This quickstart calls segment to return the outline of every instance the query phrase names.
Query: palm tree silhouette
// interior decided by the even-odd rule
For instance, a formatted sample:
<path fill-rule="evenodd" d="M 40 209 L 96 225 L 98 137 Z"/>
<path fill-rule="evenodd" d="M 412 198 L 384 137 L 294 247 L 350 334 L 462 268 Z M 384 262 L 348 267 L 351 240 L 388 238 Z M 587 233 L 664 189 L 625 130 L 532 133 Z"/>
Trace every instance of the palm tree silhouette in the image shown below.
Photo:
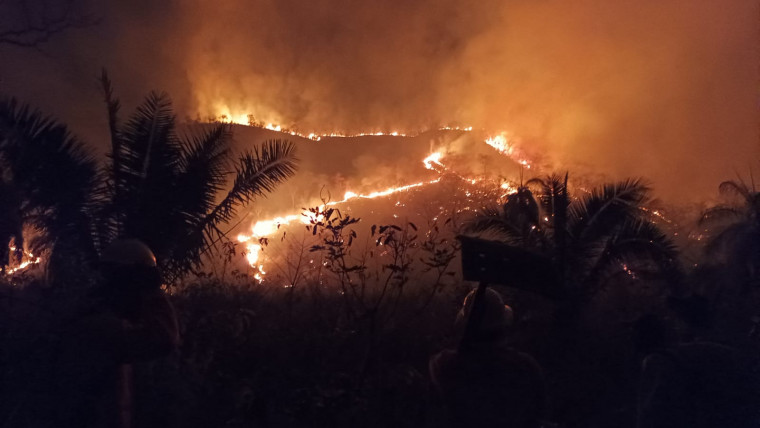
<path fill-rule="evenodd" d="M 154 251 L 164 274 L 172 280 L 199 266 L 206 251 L 216 249 L 216 243 L 226 235 L 221 226 L 236 217 L 238 207 L 266 194 L 295 173 L 297 161 L 292 143 L 281 140 L 270 140 L 246 152 L 234 163 L 230 157 L 231 125 L 218 124 L 202 129 L 192 129 L 185 135 L 179 135 L 169 97 L 164 93 L 151 92 L 126 122 L 121 123 L 118 116 L 121 104 L 114 98 L 110 80 L 105 72 L 101 76 L 107 106 L 111 139 L 110 162 L 104 172 L 107 180 L 100 206 L 100 242 L 104 243 L 119 236 L 135 237 L 145 241 Z M 228 187 L 230 175 L 234 177 L 230 190 L 217 202 L 217 195 Z"/>
<path fill-rule="evenodd" d="M 8 243 L 12 239 L 16 242 L 17 258 L 23 245 L 22 229 L 25 225 L 36 229 L 36 238 L 33 247 L 51 247 L 65 242 L 67 246 L 75 246 L 84 253 L 94 255 L 94 249 L 86 232 L 90 230 L 93 199 L 97 185 L 97 166 L 93 157 L 81 142 L 69 132 L 66 126 L 13 99 L 0 100 L 0 269 L 8 262 Z"/>
<path fill-rule="evenodd" d="M 756 284 L 760 279 L 760 192 L 756 189 L 753 178 L 748 185 L 740 176 L 737 180 L 724 181 L 719 186 L 719 192 L 730 200 L 724 203 L 716 205 L 704 211 L 699 221 L 699 225 L 704 227 L 710 237 L 706 250 L 707 259 L 713 263 L 721 264 L 727 267 L 733 274 L 741 276 L 740 280 L 743 285 Z"/>
<path fill-rule="evenodd" d="M 297 163 L 292 142 L 272 139 L 244 153 L 235 162 L 230 153 L 231 125 L 221 124 L 196 127 L 179 133 L 169 96 L 164 93 L 151 92 L 125 122 L 119 121 L 120 101 L 114 97 L 110 80 L 104 70 L 101 78 L 107 107 L 111 144 L 107 162 L 100 169 L 81 141 L 71 135 L 66 127 L 13 100 L 0 102 L 0 247 L 8 260 L 7 243 L 13 238 L 20 243 L 22 225 L 30 224 L 41 231 L 44 245 L 55 246 L 51 262 L 54 269 L 59 259 L 61 268 L 76 252 L 85 261 L 95 262 L 98 250 L 117 237 L 140 238 L 153 249 L 166 281 L 171 282 L 201 265 L 203 254 L 215 251 L 220 240 L 227 239 L 222 226 L 236 217 L 239 207 L 269 192 L 295 173 Z"/>
<path fill-rule="evenodd" d="M 656 274 L 669 276 L 672 280 L 678 273 L 677 251 L 673 243 L 650 219 L 645 207 L 650 201 L 649 188 L 639 180 L 628 180 L 599 186 L 580 198 L 571 198 L 568 189 L 568 175 L 555 174 L 542 178 L 535 178 L 519 186 L 516 193 L 509 195 L 501 208 L 492 207 L 481 210 L 467 226 L 471 232 L 493 234 L 514 248 L 543 257 L 559 283 L 554 285 L 556 294 L 574 300 L 591 297 L 612 278 L 620 274 L 639 275 Z"/>

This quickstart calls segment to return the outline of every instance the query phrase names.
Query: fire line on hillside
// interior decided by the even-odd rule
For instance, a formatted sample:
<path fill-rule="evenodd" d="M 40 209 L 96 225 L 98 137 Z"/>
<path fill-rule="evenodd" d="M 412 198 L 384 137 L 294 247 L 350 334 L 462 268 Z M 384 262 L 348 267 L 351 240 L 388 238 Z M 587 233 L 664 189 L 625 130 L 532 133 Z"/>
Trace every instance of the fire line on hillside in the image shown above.
<path fill-rule="evenodd" d="M 261 255 L 263 248 L 260 240 L 273 236 L 281 227 L 296 223 L 307 225 L 319 220 L 309 210 L 301 210 L 297 213 L 293 213 L 257 221 L 251 225 L 249 233 L 242 233 L 237 236 L 237 241 L 245 245 L 247 262 L 255 271 L 254 278 L 261 282 L 266 274 L 265 268 Z M 352 200 L 363 199 L 374 199 L 439 183 L 443 174 L 448 172 L 467 183 L 474 184 L 478 182 L 480 178 L 462 176 L 447 170 L 443 161 L 445 154 L 439 151 L 435 151 L 422 160 L 424 167 L 439 174 L 439 177 L 431 180 L 421 181 L 395 187 L 391 187 L 367 193 L 357 193 L 349 190 L 345 193 L 343 199 L 324 203 L 321 208 L 345 204 Z M 506 133 L 501 132 L 483 141 L 500 154 L 510 158 L 525 168 L 530 168 L 531 164 L 508 138 Z M 268 124 L 261 127 L 269 130 L 286 133 L 316 141 L 326 137 L 392 136 L 415 136 L 421 133 L 408 134 L 397 132 L 383 133 L 383 132 L 348 134 L 335 133 L 322 135 L 313 133 L 303 134 L 285 129 L 278 125 Z M 248 116 L 237 116 L 223 115 L 221 120 L 238 124 L 249 125 Z M 472 131 L 473 127 L 443 127 L 438 130 L 457 130 L 467 132 Z M 507 183 L 502 183 L 500 187 L 508 193 L 515 191 L 514 187 Z"/>

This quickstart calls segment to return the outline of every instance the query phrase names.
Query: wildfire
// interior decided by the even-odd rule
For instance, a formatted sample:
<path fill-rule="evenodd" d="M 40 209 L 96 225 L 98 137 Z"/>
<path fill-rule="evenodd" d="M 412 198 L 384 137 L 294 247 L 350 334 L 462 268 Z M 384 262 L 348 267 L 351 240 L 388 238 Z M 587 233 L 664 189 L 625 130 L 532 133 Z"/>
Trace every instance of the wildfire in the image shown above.
<path fill-rule="evenodd" d="M 11 275 L 24 270 L 34 265 L 38 264 L 42 261 L 41 257 L 35 257 L 33 253 L 23 250 L 23 260 L 18 266 L 12 267 L 6 270 L 6 275 Z M 16 247 L 10 244 L 9 249 L 12 253 L 16 251 Z"/>
<path fill-rule="evenodd" d="M 250 266 L 254 267 L 257 271 L 254 276 L 259 282 L 265 274 L 260 258 L 260 254 L 263 249 L 262 243 L 263 239 L 270 237 L 276 233 L 281 227 L 297 222 L 307 225 L 318 220 L 313 213 L 304 210 L 299 213 L 286 215 L 265 220 L 258 221 L 251 226 L 250 235 L 238 235 L 237 240 L 246 245 L 246 258 Z M 386 132 L 348 133 L 331 133 L 327 134 L 303 133 L 272 123 L 257 123 L 250 115 L 231 114 L 228 109 L 223 109 L 224 113 L 218 116 L 218 121 L 258 127 L 316 141 L 331 137 L 394 136 L 413 137 L 429 130 L 410 133 L 395 131 Z M 386 196 L 439 182 L 440 178 L 432 180 L 419 182 L 375 191 L 365 194 L 347 191 L 342 200 L 328 202 L 323 207 L 338 205 L 356 199 L 372 199 Z M 520 155 L 514 143 L 508 140 L 505 133 L 501 133 L 493 137 L 488 138 L 485 143 L 497 150 L 501 154 L 507 156 L 529 169 L 531 164 Z M 440 152 L 434 152 L 421 161 L 426 169 L 443 174 L 446 168 L 442 161 L 444 154 Z M 468 132 L 472 131 L 473 127 L 446 126 L 437 129 L 441 131 L 449 131 L 453 130 Z M 469 178 L 454 174 L 465 182 L 472 184 L 479 182 L 480 178 Z M 505 183 L 500 186 L 507 194 L 513 192 L 514 188 L 509 183 Z"/>
<path fill-rule="evenodd" d="M 253 277 L 261 282 L 265 274 L 264 267 L 260 262 L 260 255 L 263 248 L 262 240 L 275 234 L 281 227 L 297 222 L 307 225 L 319 220 L 314 213 L 304 210 L 302 212 L 258 221 L 251 226 L 250 235 L 241 234 L 237 236 L 238 242 L 245 244 L 247 263 L 257 270 Z M 216 121 L 258 127 L 316 141 L 329 137 L 346 138 L 368 136 L 388 136 L 415 137 L 428 130 L 410 133 L 395 131 L 386 132 L 348 133 L 336 133 L 322 134 L 312 133 L 304 134 L 273 123 L 262 124 L 254 122 L 253 117 L 245 114 L 233 114 L 225 107 L 217 117 Z M 347 190 L 342 200 L 328 202 L 321 208 L 342 204 L 355 199 L 371 199 L 383 197 L 440 182 L 441 178 L 418 182 L 363 194 Z M 497 150 L 501 154 L 507 156 L 528 168 L 532 167 L 527 160 L 520 157 L 515 145 L 508 140 L 504 132 L 485 140 L 485 143 Z M 439 152 L 434 152 L 422 160 L 424 168 L 443 174 L 447 167 L 441 162 L 445 154 Z M 23 262 L 5 272 L 8 276 L 41 262 L 41 258 L 25 251 Z M 441 131 L 457 131 L 470 132 L 474 127 L 445 126 L 437 129 Z M 478 183 L 481 178 L 469 178 L 453 173 L 453 175 L 470 184 Z M 516 191 L 510 183 L 504 183 L 500 186 L 507 194 Z"/>
<path fill-rule="evenodd" d="M 256 267 L 258 271 L 254 276 L 258 281 L 262 280 L 265 273 L 261 264 L 257 265 L 259 261 L 261 252 L 263 248 L 258 242 L 263 238 L 267 238 L 276 233 L 280 227 L 288 225 L 293 222 L 298 221 L 307 225 L 320 219 L 315 214 L 307 210 L 302 210 L 300 215 L 294 214 L 277 217 L 273 219 L 256 221 L 251 227 L 251 235 L 247 235 L 241 234 L 237 236 L 237 241 L 246 244 L 246 258 L 250 266 Z M 391 187 L 384 190 L 376 191 L 366 194 L 359 194 L 351 191 L 347 191 L 342 200 L 328 202 L 322 206 L 322 208 L 342 204 L 354 199 L 372 199 L 387 196 L 395 193 L 407 191 L 412 189 L 439 182 L 440 178 L 432 180 L 419 182 L 397 187 Z"/>
<path fill-rule="evenodd" d="M 323 138 L 346 138 L 370 136 L 389 136 L 412 137 L 417 136 L 429 130 L 423 130 L 415 132 L 389 131 L 346 133 L 336 132 L 321 134 L 312 132 L 310 133 L 304 133 L 273 123 L 256 123 L 250 115 L 242 114 L 232 114 L 228 108 L 221 108 L 221 113 L 217 115 L 215 120 L 219 122 L 258 127 L 308 139 L 315 141 L 319 141 Z M 473 130 L 472 126 L 465 127 L 455 126 L 444 126 L 437 129 L 441 131 L 450 131 L 454 130 L 459 131 L 469 132 Z"/>
<path fill-rule="evenodd" d="M 443 155 L 439 152 L 435 152 L 427 157 L 423 161 L 423 165 L 424 163 L 426 169 L 433 170 L 437 171 L 435 166 L 439 166 L 439 167 L 443 168 L 443 164 L 440 162 Z"/>
<path fill-rule="evenodd" d="M 530 163 L 525 159 L 521 157 L 515 145 L 509 141 L 509 140 L 504 132 L 496 136 L 488 138 L 485 143 L 492 147 L 502 154 L 510 157 L 514 159 L 519 163 L 529 169 L 531 168 Z"/>
<path fill-rule="evenodd" d="M 512 193 L 516 193 L 518 189 L 513 185 L 511 183 L 505 182 L 500 185 L 500 188 L 506 191 L 507 192 L 503 195 L 505 196 Z"/>
<path fill-rule="evenodd" d="M 25 270 L 29 266 L 37 264 L 41 262 L 41 258 L 40 257 L 36 257 L 35 259 L 23 261 L 19 266 L 9 269 L 8 273 L 13 274 L 19 271 Z"/>
<path fill-rule="evenodd" d="M 270 237 L 278 231 L 281 227 L 297 221 L 307 225 L 318 220 L 314 213 L 304 210 L 297 214 L 291 214 L 270 219 L 258 221 L 251 226 L 251 235 L 238 234 L 238 241 L 246 244 L 246 258 L 250 266 L 254 267 L 257 271 L 253 277 L 261 282 L 265 274 L 264 267 L 260 262 L 260 254 L 263 248 L 260 243 L 262 239 Z M 361 194 L 351 191 L 347 191 L 342 200 L 327 202 L 323 207 L 338 205 L 356 199 L 371 199 L 388 196 L 395 193 L 402 192 L 440 182 L 440 177 L 436 179 L 414 183 L 397 187 L 391 187 L 366 194 Z M 489 145 L 493 147 L 502 154 L 514 158 L 515 152 L 514 145 L 508 143 L 503 134 L 484 141 Z M 444 155 L 440 152 L 434 152 L 422 160 L 425 168 L 442 174 L 446 168 L 442 161 Z M 514 192 L 516 188 L 508 183 L 504 183 L 500 186 L 508 194 Z M 480 178 L 467 178 L 454 174 L 465 182 L 472 184 L 479 182 Z M 530 165 L 525 159 L 517 159 L 515 160 L 530 169 Z M 385 134 L 359 134 L 363 135 L 387 135 Z M 390 135 L 404 135 L 402 134 L 394 133 Z M 464 128 L 468 131 L 473 128 Z M 271 129 L 268 125 L 267 129 Z"/>

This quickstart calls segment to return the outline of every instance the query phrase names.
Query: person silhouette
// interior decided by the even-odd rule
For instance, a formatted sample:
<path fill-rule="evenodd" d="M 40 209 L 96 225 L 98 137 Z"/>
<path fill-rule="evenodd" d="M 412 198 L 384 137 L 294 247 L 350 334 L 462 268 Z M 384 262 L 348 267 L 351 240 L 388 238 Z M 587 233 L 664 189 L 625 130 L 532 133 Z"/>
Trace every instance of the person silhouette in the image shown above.
<path fill-rule="evenodd" d="M 115 240 L 102 252 L 100 268 L 103 280 L 97 292 L 96 302 L 87 314 L 75 321 L 65 334 L 61 360 L 62 375 L 59 384 L 59 399 L 58 426 L 70 427 L 111 427 L 128 428 L 132 426 L 133 399 L 133 363 L 150 361 L 169 354 L 179 346 L 179 330 L 175 311 L 161 289 L 161 279 L 153 253 L 143 242 L 133 239 Z"/>
<path fill-rule="evenodd" d="M 540 427 L 545 405 L 545 390 L 542 370 L 536 361 L 528 355 L 515 349 L 509 344 L 508 335 L 514 321 L 513 313 L 495 290 L 487 288 L 482 297 L 481 315 L 476 325 L 469 328 L 471 336 L 459 349 L 446 349 L 430 358 L 429 371 L 433 387 L 445 406 L 449 423 L 452 427 L 506 427 L 525 428 Z M 457 318 L 457 325 L 462 329 L 469 318 L 475 303 L 475 290 L 467 295 Z"/>

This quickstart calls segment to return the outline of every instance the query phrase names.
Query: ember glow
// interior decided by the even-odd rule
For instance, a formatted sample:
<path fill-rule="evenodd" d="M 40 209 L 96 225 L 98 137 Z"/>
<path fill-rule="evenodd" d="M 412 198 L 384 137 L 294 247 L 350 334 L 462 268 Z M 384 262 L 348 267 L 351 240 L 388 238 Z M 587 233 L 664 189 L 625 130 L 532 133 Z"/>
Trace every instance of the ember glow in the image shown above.
<path fill-rule="evenodd" d="M 223 106 L 214 117 L 216 122 L 258 127 L 316 141 L 320 141 L 324 138 L 347 138 L 371 136 L 413 137 L 430 130 L 423 130 L 415 132 L 393 131 L 358 132 L 358 133 L 335 132 L 327 133 L 317 133 L 313 132 L 307 133 L 297 131 L 275 123 L 258 123 L 252 122 L 252 116 L 238 113 L 234 114 L 229 113 L 229 108 Z M 473 126 L 462 127 L 458 126 L 444 126 L 436 129 L 440 131 L 461 131 L 468 132 L 473 131 Z"/>
<path fill-rule="evenodd" d="M 505 133 L 502 133 L 498 135 L 487 139 L 485 143 L 497 150 L 500 153 L 507 156 L 515 158 L 518 163 L 529 169 L 531 166 L 529 162 L 523 157 L 521 155 L 515 144 L 508 139 Z"/>
<path fill-rule="evenodd" d="M 264 273 L 262 264 L 257 264 L 260 260 L 260 254 L 263 248 L 258 242 L 263 238 L 268 238 L 275 234 L 282 226 L 286 226 L 297 221 L 307 225 L 320 219 L 307 210 L 302 210 L 300 215 L 292 214 L 271 219 L 258 221 L 251 226 L 251 235 L 247 235 L 241 234 L 237 236 L 237 241 L 246 244 L 246 258 L 250 266 L 258 270 L 254 276 L 257 280 L 262 281 Z M 419 182 L 397 187 L 392 187 L 382 190 L 376 191 L 366 194 L 359 194 L 349 191 L 346 192 L 343 200 L 327 202 L 321 208 L 343 204 L 354 199 L 371 199 L 388 196 L 395 193 L 407 191 L 427 185 L 439 182 L 440 178 L 428 181 Z"/>
<path fill-rule="evenodd" d="M 16 266 L 9 267 L 7 271 L 6 270 L 6 275 L 12 275 L 23 271 L 35 265 L 39 264 L 42 260 L 40 256 L 35 257 L 34 254 L 28 251 L 24 250 L 23 253 L 23 257 L 21 263 Z M 9 249 L 12 254 L 16 251 L 16 247 L 10 244 Z"/>
<path fill-rule="evenodd" d="M 443 167 L 443 165 L 440 161 L 443 155 L 439 152 L 435 152 L 424 159 L 423 163 L 427 169 L 432 170 L 436 170 L 436 166 Z"/>

